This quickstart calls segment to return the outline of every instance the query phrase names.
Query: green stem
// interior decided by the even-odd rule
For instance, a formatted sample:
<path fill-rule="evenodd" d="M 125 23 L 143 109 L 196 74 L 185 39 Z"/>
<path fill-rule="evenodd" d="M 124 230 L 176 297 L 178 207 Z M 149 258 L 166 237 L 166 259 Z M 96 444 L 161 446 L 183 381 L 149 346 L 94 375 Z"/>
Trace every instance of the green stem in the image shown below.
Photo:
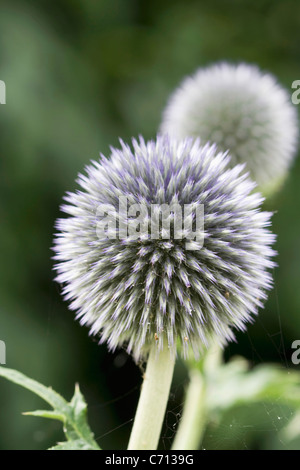
<path fill-rule="evenodd" d="M 189 370 L 190 381 L 187 389 L 182 417 L 172 446 L 172 450 L 197 450 L 201 444 L 208 418 L 207 413 L 206 398 L 210 388 L 214 380 L 213 379 L 222 362 L 223 351 L 214 341 L 211 347 L 207 352 L 202 363 L 190 363 Z"/>
<path fill-rule="evenodd" d="M 195 368 L 190 371 L 190 382 L 186 394 L 184 410 L 176 436 L 173 443 L 172 450 L 197 450 L 202 438 L 206 423 L 205 408 L 205 387 L 201 372 Z"/>
<path fill-rule="evenodd" d="M 128 446 L 128 450 L 153 450 L 157 449 L 159 439 L 166 409 L 172 380 L 175 362 L 175 358 L 166 347 L 158 353 L 158 349 L 155 343 L 150 351 L 147 365 L 143 384 L 134 422 Z"/>

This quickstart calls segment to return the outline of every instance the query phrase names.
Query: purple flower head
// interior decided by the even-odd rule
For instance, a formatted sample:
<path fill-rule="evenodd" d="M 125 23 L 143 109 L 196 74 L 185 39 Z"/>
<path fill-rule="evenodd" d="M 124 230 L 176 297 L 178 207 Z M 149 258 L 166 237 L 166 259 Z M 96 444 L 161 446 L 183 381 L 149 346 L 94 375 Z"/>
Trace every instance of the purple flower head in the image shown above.
<path fill-rule="evenodd" d="M 69 216 L 56 221 L 58 232 L 55 238 L 56 280 L 63 285 L 63 293 L 83 325 L 89 325 L 91 334 L 100 335 L 100 342 L 107 342 L 109 349 L 125 346 L 137 361 L 147 353 L 151 345 L 156 342 L 159 349 L 167 347 L 175 353 L 178 342 L 182 343 L 184 354 L 190 347 L 197 358 L 213 336 L 221 345 L 234 338 L 232 329 L 244 330 L 263 303 L 272 284 L 269 268 L 274 267 L 272 245 L 275 237 L 268 229 L 271 214 L 260 210 L 263 197 L 252 191 L 255 185 L 243 171 L 243 164 L 228 169 L 230 158 L 226 153 L 218 153 L 214 145 L 199 146 L 201 141 L 188 138 L 180 142 L 165 136 L 149 142 L 132 140 L 132 149 L 121 141 L 121 149 L 111 149 L 110 160 L 103 156 L 99 162 L 93 162 L 78 179 L 80 190 L 67 194 L 62 210 Z M 158 210 L 164 205 L 171 210 L 164 213 Z M 195 214 L 202 215 L 199 226 Z M 174 207 L 182 207 L 182 213 L 176 212 Z M 169 223 L 169 229 L 164 226 L 165 221 Z"/>

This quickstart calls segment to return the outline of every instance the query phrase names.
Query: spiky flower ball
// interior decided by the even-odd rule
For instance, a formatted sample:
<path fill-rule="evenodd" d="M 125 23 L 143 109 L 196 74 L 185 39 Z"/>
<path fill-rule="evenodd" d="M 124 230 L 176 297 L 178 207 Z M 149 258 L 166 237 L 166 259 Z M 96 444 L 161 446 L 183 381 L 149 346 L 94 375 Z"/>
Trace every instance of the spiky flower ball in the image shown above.
<path fill-rule="evenodd" d="M 232 157 L 231 165 L 245 162 L 252 178 L 257 182 L 264 193 L 272 192 L 284 179 L 295 155 L 298 139 L 298 127 L 297 112 L 291 101 L 289 94 L 278 84 L 273 76 L 262 72 L 255 66 L 248 65 L 243 63 L 236 66 L 225 63 L 221 63 L 206 68 L 200 69 L 192 76 L 185 79 L 177 90 L 171 96 L 164 112 L 161 127 L 161 132 L 169 134 L 179 139 L 189 136 L 200 137 L 202 141 L 210 141 L 216 143 L 221 150 L 229 150 Z"/>
<path fill-rule="evenodd" d="M 270 223 L 270 213 L 259 211 L 262 199 L 259 193 L 251 193 L 255 185 L 243 172 L 243 164 L 227 169 L 230 157 L 223 153 L 217 153 L 215 146 L 200 146 L 199 140 L 187 139 L 179 143 L 165 136 L 146 143 L 141 137 L 139 142 L 133 140 L 133 149 L 121 142 L 121 149 L 113 149 L 109 160 L 104 157 L 86 168 L 86 175 L 79 175 L 80 191 L 67 194 L 62 210 L 69 216 L 58 220 L 55 242 L 57 281 L 64 284 L 63 293 L 83 325 L 88 325 L 92 334 L 100 335 L 100 342 L 107 342 L 110 349 L 125 345 L 138 361 L 156 341 L 158 348 L 168 347 L 175 352 L 178 341 L 182 343 L 184 350 L 191 346 L 196 356 L 208 343 L 212 335 L 222 344 L 233 338 L 232 327 L 243 330 L 266 298 L 266 292 L 273 283 L 268 268 L 273 267 L 273 236 L 267 227 Z M 172 209 L 164 220 L 157 211 L 163 204 L 171 208 L 178 204 L 184 209 L 182 219 Z M 204 238 L 200 236 L 195 215 L 199 206 L 204 208 Z M 131 207 L 138 208 L 139 225 L 134 233 L 129 234 L 130 223 L 137 222 Z M 120 198 L 128 202 L 127 212 L 120 212 Z M 181 238 L 174 228 L 179 221 L 183 229 Z M 158 235 L 154 239 L 150 219 L 158 230 Z M 170 221 L 170 231 L 163 229 L 162 222 Z M 190 221 L 195 236 L 187 229 Z"/>

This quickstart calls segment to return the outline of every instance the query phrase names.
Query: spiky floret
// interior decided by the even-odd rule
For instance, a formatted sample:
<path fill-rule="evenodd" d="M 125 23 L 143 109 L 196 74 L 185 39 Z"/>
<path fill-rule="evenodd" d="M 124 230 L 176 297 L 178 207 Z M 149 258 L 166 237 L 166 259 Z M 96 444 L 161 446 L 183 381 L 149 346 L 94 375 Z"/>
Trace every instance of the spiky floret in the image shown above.
<path fill-rule="evenodd" d="M 220 63 L 209 67 L 198 69 L 194 75 L 183 80 L 179 87 L 171 96 L 164 112 L 160 131 L 174 136 L 179 139 L 189 136 L 200 137 L 203 142 L 210 141 L 216 143 L 221 150 L 229 150 L 232 157 L 231 165 L 245 162 L 252 178 L 256 181 L 262 190 L 266 192 L 284 179 L 295 155 L 298 141 L 298 125 L 297 112 L 291 101 L 289 94 L 280 86 L 272 75 L 263 73 L 255 66 L 245 64 L 233 65 L 226 63 Z"/>
<path fill-rule="evenodd" d="M 70 217 L 58 219 L 55 242 L 57 281 L 64 284 L 63 293 L 83 325 L 89 325 L 91 334 L 100 335 L 100 342 L 107 342 L 110 349 L 125 345 L 137 361 L 146 354 L 150 346 L 156 341 L 159 348 L 168 346 L 174 353 L 179 339 L 186 351 L 190 345 L 197 357 L 214 335 L 221 345 L 234 338 L 232 327 L 243 330 L 266 298 L 266 291 L 271 287 L 272 279 L 268 269 L 274 267 L 272 245 L 275 239 L 268 228 L 271 214 L 260 210 L 263 198 L 257 193 L 252 193 L 255 184 L 242 172 L 244 165 L 227 168 L 230 158 L 227 154 L 217 153 L 215 145 L 200 147 L 200 140 L 186 139 L 179 143 L 165 136 L 149 142 L 133 140 L 133 149 L 121 141 L 121 149 L 111 149 L 110 160 L 103 157 L 86 168 L 86 175 L 79 175 L 78 182 L 81 188 L 76 192 L 67 194 L 62 209 Z M 191 204 L 195 207 L 204 204 L 204 246 L 197 241 L 191 242 L 185 231 L 182 239 L 172 237 L 166 240 L 161 230 L 158 239 L 154 240 L 148 235 L 135 239 L 123 237 L 108 238 L 97 233 L 97 226 L 103 219 L 98 210 L 99 205 L 106 208 L 109 214 L 118 213 L 120 196 L 126 196 L 130 204 L 141 204 L 149 210 L 143 217 L 148 220 L 151 204 Z M 192 249 L 186 249 L 186 240 L 194 244 Z"/>

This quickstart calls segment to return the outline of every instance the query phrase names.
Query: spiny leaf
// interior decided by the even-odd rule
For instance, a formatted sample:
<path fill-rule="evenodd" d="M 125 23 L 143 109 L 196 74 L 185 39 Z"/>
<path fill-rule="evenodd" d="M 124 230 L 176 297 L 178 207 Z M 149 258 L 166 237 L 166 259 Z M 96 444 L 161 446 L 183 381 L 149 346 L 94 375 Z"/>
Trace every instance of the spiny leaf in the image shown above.
<path fill-rule="evenodd" d="M 55 446 L 52 447 L 48 450 L 97 450 L 92 446 L 91 446 L 84 441 L 85 440 L 78 439 L 76 440 L 63 442 L 59 443 Z"/>
<path fill-rule="evenodd" d="M 43 399 L 48 403 L 55 409 L 67 409 L 68 405 L 66 401 L 57 393 L 51 388 L 45 386 L 34 380 L 29 378 L 23 374 L 15 370 L 4 367 L 0 367 L 0 376 L 1 376 L 31 391 Z"/>
<path fill-rule="evenodd" d="M 72 399 L 69 403 L 51 388 L 45 386 L 15 370 L 4 367 L 0 367 L 0 376 L 1 376 L 31 391 L 43 399 L 52 406 L 53 410 L 40 410 L 24 413 L 26 415 L 41 417 L 52 419 L 57 419 L 63 423 L 67 442 L 59 444 L 51 449 L 62 450 L 72 449 L 83 450 L 88 449 L 101 450 L 94 439 L 93 434 L 89 427 L 87 420 L 87 405 L 78 385 L 76 385 L 74 395 Z"/>
<path fill-rule="evenodd" d="M 42 417 L 51 419 L 55 419 L 63 422 L 64 424 L 65 422 L 65 415 L 58 413 L 54 411 L 48 410 L 34 410 L 36 411 L 28 412 L 23 412 L 22 414 L 26 416 L 31 416 Z"/>

